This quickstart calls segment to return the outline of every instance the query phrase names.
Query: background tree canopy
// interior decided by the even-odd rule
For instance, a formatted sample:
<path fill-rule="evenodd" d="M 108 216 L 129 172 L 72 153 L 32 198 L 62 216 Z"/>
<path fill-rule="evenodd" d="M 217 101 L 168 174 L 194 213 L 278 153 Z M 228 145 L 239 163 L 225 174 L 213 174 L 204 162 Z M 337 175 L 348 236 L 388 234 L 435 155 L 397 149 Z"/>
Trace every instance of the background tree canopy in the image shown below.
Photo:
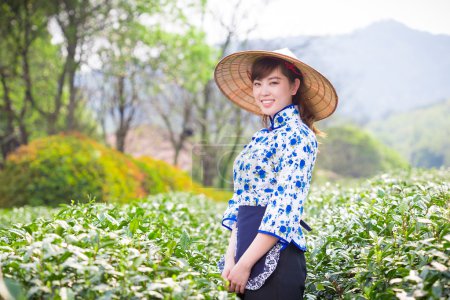
<path fill-rule="evenodd" d="M 261 126 L 257 117 L 250 116 L 225 99 L 217 89 L 212 79 L 214 66 L 220 57 L 235 49 L 244 48 L 257 42 L 247 40 L 247 36 L 257 24 L 245 25 L 238 21 L 240 16 L 254 13 L 235 1 L 231 4 L 236 12 L 231 16 L 207 9 L 206 1 L 190 1 L 182 4 L 176 1 L 140 0 L 94 0 L 34 1 L 3 1 L 0 7 L 2 17 L 0 25 L 0 140 L 2 156 L 0 168 L 4 166 L 8 155 L 34 139 L 66 131 L 78 131 L 122 152 L 141 143 L 140 139 L 130 140 L 130 135 L 139 125 L 148 124 L 156 127 L 170 146 L 154 145 L 163 152 L 168 151 L 165 160 L 177 166 L 181 164 L 180 157 L 189 162 L 188 168 L 194 178 L 205 185 L 232 189 L 232 164 L 240 146 L 248 142 L 248 137 Z M 405 115 L 405 123 L 416 123 L 416 127 L 398 125 L 403 117 L 388 119 L 382 124 L 372 123 L 365 127 L 376 134 L 367 136 L 355 128 L 324 123 L 322 130 L 329 131 L 329 139 L 325 139 L 317 168 L 316 176 L 328 179 L 369 176 L 390 169 L 407 167 L 406 161 L 416 167 L 437 167 L 447 164 L 448 148 L 443 144 L 442 134 L 433 136 L 433 143 L 424 133 L 431 125 L 429 116 L 441 113 L 446 109 L 437 109 Z M 222 42 L 214 45 L 207 44 L 203 19 L 211 14 L 223 28 Z M 299 49 L 308 49 L 312 41 L 305 40 Z M 376 140 L 373 135 L 394 149 L 389 149 Z M 418 135 L 412 128 L 421 128 Z"/>

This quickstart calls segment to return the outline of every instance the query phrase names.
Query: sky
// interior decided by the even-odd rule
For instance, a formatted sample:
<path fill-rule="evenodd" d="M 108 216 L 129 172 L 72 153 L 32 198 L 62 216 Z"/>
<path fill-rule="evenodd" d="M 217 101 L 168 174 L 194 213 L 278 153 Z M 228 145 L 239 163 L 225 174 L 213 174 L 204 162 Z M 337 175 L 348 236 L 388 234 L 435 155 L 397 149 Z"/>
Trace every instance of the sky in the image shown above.
<path fill-rule="evenodd" d="M 235 26 L 237 33 L 236 39 L 249 39 L 258 38 L 269 39 L 273 38 L 303 35 L 325 36 L 349 33 L 372 23 L 386 19 L 392 19 L 402 23 L 411 28 L 435 34 L 443 34 L 450 35 L 450 0 L 225 0 L 207 0 L 207 8 L 208 12 L 203 19 L 198 11 L 191 13 L 187 12 L 191 22 L 206 31 L 208 44 L 221 44 L 226 39 L 223 24 L 230 27 L 234 17 Z M 52 33 L 54 43 L 62 42 L 62 35 L 57 29 L 56 22 L 49 26 Z M 86 65 L 82 69 L 89 70 Z M 98 65 L 92 61 L 91 65 Z M 239 8 L 235 7 L 238 2 Z"/>
<path fill-rule="evenodd" d="M 348 33 L 377 21 L 385 19 L 392 19 L 400 22 L 411 28 L 436 34 L 445 34 L 450 35 L 450 0 L 241 0 L 242 5 L 241 9 L 246 11 L 245 17 L 240 17 L 239 25 L 244 30 L 257 23 L 255 29 L 247 36 L 251 38 L 268 38 L 301 35 L 332 35 Z M 236 12 L 231 3 L 237 1 L 209 0 L 208 8 L 212 11 L 218 12 L 215 18 L 205 19 L 205 27 L 208 33 L 208 40 L 213 43 L 220 41 L 221 31 L 217 21 L 219 16 L 229 21 Z"/>

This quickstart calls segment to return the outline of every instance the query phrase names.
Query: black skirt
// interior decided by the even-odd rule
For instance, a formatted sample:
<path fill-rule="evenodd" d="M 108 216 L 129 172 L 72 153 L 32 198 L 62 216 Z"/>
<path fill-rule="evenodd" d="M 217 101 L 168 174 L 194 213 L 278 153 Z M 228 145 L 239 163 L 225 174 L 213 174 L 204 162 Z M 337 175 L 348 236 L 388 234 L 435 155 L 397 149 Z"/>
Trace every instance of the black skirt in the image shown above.
<path fill-rule="evenodd" d="M 257 299 L 262 300 L 268 299 L 273 300 L 279 299 L 282 300 L 294 300 L 303 299 L 305 284 L 307 273 L 305 257 L 304 252 L 291 243 L 287 248 L 281 251 L 280 257 L 276 269 L 268 278 L 262 287 L 257 290 L 250 290 L 246 289 L 244 294 L 237 293 L 237 295 L 240 299 L 251 300 Z"/>

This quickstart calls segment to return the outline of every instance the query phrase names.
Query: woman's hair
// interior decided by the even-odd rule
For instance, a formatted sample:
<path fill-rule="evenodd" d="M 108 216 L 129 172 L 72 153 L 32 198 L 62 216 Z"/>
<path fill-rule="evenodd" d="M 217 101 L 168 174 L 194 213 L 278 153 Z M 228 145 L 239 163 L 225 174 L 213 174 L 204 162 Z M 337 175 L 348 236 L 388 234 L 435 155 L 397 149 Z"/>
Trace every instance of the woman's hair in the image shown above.
<path fill-rule="evenodd" d="M 295 73 L 286 66 L 286 61 L 284 60 L 272 57 L 263 57 L 256 60 L 252 65 L 250 76 L 251 81 L 264 78 L 270 74 L 274 70 L 279 67 L 281 71 L 289 80 L 292 85 L 297 77 L 300 81 L 300 86 L 303 84 L 303 77 L 299 69 L 295 68 Z M 307 106 L 301 103 L 300 87 L 295 94 L 292 98 L 292 103 L 299 107 L 300 117 L 301 119 L 316 135 L 324 137 L 327 135 L 318 129 L 314 124 L 315 120 L 314 115 L 309 111 Z M 264 115 L 262 119 L 263 126 L 268 127 L 269 125 L 269 115 Z"/>

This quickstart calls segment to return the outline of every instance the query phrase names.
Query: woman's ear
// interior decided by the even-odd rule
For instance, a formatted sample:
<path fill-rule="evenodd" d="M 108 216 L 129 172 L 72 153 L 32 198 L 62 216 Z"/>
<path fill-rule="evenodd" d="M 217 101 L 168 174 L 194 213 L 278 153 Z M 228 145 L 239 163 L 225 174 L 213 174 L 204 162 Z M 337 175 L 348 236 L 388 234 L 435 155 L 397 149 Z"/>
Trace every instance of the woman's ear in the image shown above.
<path fill-rule="evenodd" d="M 291 94 L 294 95 L 296 94 L 300 86 L 300 79 L 296 78 L 293 85 L 292 86 Z"/>

